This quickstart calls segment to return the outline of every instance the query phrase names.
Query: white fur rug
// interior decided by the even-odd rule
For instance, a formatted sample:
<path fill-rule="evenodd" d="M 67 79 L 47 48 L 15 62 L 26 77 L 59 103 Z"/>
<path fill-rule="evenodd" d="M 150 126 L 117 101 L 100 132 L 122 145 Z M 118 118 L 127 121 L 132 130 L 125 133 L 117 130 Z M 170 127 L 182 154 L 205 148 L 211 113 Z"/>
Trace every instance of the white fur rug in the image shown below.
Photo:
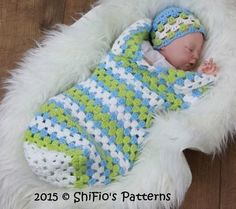
<path fill-rule="evenodd" d="M 96 208 L 108 209 L 115 208 L 119 209 L 124 208 L 134 209 L 141 208 L 155 209 L 160 208 L 169 209 L 172 205 L 179 206 L 183 200 L 186 191 L 191 183 L 191 173 L 182 151 L 187 148 L 196 149 L 206 153 L 217 154 L 226 143 L 226 137 L 228 132 L 232 133 L 235 129 L 236 119 L 236 38 L 236 3 L 232 0 L 191 0 L 102 0 L 99 5 L 71 26 L 60 25 L 57 31 L 50 32 L 42 43 L 39 43 L 37 48 L 29 51 L 20 64 L 6 83 L 7 93 L 0 107 L 0 138 L 1 142 L 0 163 L 0 208 L 5 209 L 70 209 L 85 208 L 89 209 Z M 195 12 L 207 27 L 209 36 L 204 52 L 204 58 L 213 57 L 220 68 L 220 78 L 215 88 L 199 103 L 187 111 L 171 113 L 167 116 L 156 119 L 147 143 L 137 164 L 127 176 L 122 178 L 117 182 L 106 187 L 78 190 L 59 188 L 53 187 L 39 180 L 33 175 L 24 158 L 21 137 L 36 109 L 48 98 L 66 89 L 78 80 L 84 80 L 116 38 L 128 25 L 141 18 L 146 17 L 152 18 L 156 13 L 168 5 L 175 4 L 189 8 Z M 80 191 L 88 192 L 92 190 L 117 194 L 117 199 L 113 201 L 98 201 L 94 203 L 86 201 L 75 204 L 73 194 Z M 141 193 L 171 193 L 170 201 L 122 201 L 121 192 L 125 190 L 135 194 Z M 58 201 L 34 201 L 36 193 L 54 193 L 58 194 Z M 67 201 L 63 200 L 61 196 L 63 192 L 70 192 L 71 198 Z"/>

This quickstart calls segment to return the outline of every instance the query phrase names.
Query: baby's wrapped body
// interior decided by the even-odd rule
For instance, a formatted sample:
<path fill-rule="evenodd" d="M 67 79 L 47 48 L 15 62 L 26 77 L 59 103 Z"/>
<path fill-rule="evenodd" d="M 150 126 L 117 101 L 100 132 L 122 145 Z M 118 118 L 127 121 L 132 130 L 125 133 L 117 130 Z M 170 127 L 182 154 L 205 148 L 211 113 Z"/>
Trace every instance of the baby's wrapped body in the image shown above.
<path fill-rule="evenodd" d="M 46 181 L 59 186 L 78 187 L 107 184 L 113 181 L 120 175 L 125 175 L 132 168 L 140 153 L 144 141 L 152 124 L 153 116 L 158 110 L 169 111 L 174 111 L 188 108 L 211 86 L 216 77 L 196 72 L 187 72 L 170 68 L 149 66 L 143 59 L 143 55 L 140 50 L 142 42 L 148 39 L 148 34 L 150 30 L 150 20 L 144 19 L 135 23 L 125 30 L 114 44 L 110 52 L 105 57 L 87 80 L 78 83 L 68 90 L 48 100 L 35 115 L 25 134 L 24 150 L 27 161 L 35 174 Z"/>

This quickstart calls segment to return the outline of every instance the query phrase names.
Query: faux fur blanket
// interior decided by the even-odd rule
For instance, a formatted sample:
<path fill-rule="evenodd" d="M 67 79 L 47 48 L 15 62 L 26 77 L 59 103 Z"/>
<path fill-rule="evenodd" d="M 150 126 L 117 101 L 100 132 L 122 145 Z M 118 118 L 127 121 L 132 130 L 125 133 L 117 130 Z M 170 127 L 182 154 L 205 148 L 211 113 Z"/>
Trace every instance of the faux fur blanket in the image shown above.
<path fill-rule="evenodd" d="M 205 1 L 201 0 L 197 1 L 182 0 L 176 1 L 152 0 L 104 0 L 90 12 L 71 26 L 60 26 L 58 31 L 52 31 L 36 49 L 30 50 L 19 67 L 6 82 L 7 93 L 2 101 L 0 109 L 0 136 L 2 147 L 0 155 L 0 204 L 2 209 L 51 208 L 55 209 L 76 208 L 166 208 L 179 205 L 182 201 L 185 193 L 191 182 L 191 173 L 182 151 L 187 148 L 196 149 L 206 153 L 216 154 L 226 142 L 225 136 L 235 130 L 235 123 L 236 113 L 235 108 L 236 78 L 235 69 L 236 63 L 235 58 L 236 45 L 232 43 L 236 42 L 235 9 L 235 3 L 231 1 L 215 0 Z M 100 186 L 92 189 L 86 188 L 81 190 L 73 189 L 59 189 L 39 180 L 33 175 L 24 159 L 22 141 L 24 131 L 27 127 L 35 111 L 49 98 L 67 89 L 76 82 L 85 80 L 104 55 L 118 35 L 129 25 L 139 19 L 145 17 L 152 18 L 157 12 L 169 5 L 176 5 L 189 8 L 196 13 L 208 28 L 209 39 L 205 48 L 204 57 L 213 56 L 220 68 L 220 78 L 214 89 L 195 106 L 185 111 L 172 113 L 165 117 L 155 120 L 147 139 L 147 143 L 135 167 L 129 172 L 127 176 L 114 183 L 104 187 Z M 113 197 L 105 201 L 101 200 L 94 201 L 79 201 L 76 197 L 78 191 L 88 193 L 94 191 Z M 35 193 L 56 193 L 57 201 L 35 201 Z M 156 200 L 145 201 L 137 199 L 137 193 L 155 194 Z M 72 197 L 65 202 L 65 191 Z M 128 191 L 130 196 L 123 201 L 123 196 L 128 194 L 123 192 Z M 161 199 L 159 194 L 167 194 L 165 200 Z M 136 199 L 130 200 L 132 193 Z"/>

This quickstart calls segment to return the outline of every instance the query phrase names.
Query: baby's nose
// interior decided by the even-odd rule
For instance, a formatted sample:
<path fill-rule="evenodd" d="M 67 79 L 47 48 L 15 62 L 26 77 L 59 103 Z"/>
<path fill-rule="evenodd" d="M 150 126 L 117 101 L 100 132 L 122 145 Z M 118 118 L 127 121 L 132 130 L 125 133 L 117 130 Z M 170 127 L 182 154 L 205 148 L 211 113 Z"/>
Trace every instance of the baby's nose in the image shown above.
<path fill-rule="evenodd" d="M 193 55 L 193 59 L 198 60 L 199 58 L 199 53 L 198 52 L 194 52 Z"/>
<path fill-rule="evenodd" d="M 194 53 L 190 61 L 190 64 L 196 64 L 199 59 L 199 54 L 198 53 Z"/>
<path fill-rule="evenodd" d="M 192 59 L 190 62 L 191 65 L 195 65 L 197 61 L 196 59 Z"/>

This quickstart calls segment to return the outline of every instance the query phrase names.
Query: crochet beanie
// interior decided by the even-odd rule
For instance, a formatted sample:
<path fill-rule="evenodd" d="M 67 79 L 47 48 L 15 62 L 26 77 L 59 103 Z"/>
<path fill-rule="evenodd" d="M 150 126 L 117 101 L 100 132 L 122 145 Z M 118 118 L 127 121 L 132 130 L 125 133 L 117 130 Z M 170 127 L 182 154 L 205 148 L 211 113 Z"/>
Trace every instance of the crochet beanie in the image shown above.
<path fill-rule="evenodd" d="M 206 37 L 206 32 L 204 27 L 201 23 L 200 21 L 193 13 L 186 9 L 174 6 L 173 7 L 169 7 L 161 11 L 161 13 L 157 15 L 154 19 L 152 24 L 151 35 L 151 39 L 153 46 L 153 48 L 158 50 L 165 46 L 169 45 L 169 44 L 175 40 L 188 34 L 196 32 L 201 32 L 203 35 L 205 39 Z"/>

